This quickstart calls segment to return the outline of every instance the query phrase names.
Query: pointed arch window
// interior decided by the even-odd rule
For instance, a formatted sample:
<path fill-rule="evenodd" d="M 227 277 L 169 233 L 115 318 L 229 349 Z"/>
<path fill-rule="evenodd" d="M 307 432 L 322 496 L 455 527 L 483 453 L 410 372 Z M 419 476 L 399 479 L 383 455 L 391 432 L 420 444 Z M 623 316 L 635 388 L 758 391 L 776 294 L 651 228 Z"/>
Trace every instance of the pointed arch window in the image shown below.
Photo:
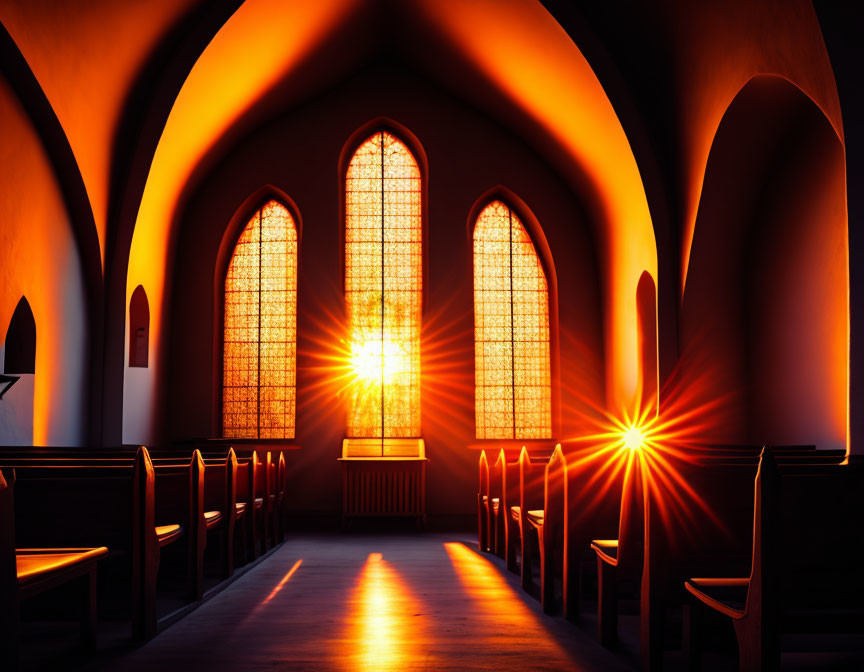
<path fill-rule="evenodd" d="M 517 214 L 504 202 L 496 200 L 488 204 L 477 217 L 473 233 L 475 340 L 475 418 L 477 439 L 542 439 L 551 437 L 551 384 L 548 280 L 533 242 Z"/>
<path fill-rule="evenodd" d="M 293 438 L 295 431 L 297 267 L 297 231 L 294 219 L 287 207 L 272 199 L 253 214 L 238 239 L 231 258 L 225 280 L 222 408 L 223 436 L 233 438 Z"/>
<path fill-rule="evenodd" d="M 362 142 L 353 154 L 345 173 L 345 291 L 353 375 L 347 433 L 349 437 L 420 437 L 420 339 L 422 300 L 422 175 L 416 159 L 405 143 L 388 130 L 378 130 Z"/>

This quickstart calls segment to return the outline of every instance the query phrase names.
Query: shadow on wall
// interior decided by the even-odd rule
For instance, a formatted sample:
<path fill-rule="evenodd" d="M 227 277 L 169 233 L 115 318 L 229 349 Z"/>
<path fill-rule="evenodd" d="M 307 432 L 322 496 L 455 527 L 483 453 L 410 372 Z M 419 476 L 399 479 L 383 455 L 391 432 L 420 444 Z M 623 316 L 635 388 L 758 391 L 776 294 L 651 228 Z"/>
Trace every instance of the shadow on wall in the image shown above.
<path fill-rule="evenodd" d="M 772 75 L 753 78 L 732 101 L 718 129 L 709 156 L 692 247 L 680 321 L 681 358 L 676 377 L 693 385 L 704 398 L 699 403 L 722 398 L 728 409 L 711 438 L 716 442 L 792 444 L 814 443 L 821 448 L 846 447 L 848 354 L 848 323 L 847 228 L 843 147 L 830 123 L 813 101 L 787 80 Z"/>

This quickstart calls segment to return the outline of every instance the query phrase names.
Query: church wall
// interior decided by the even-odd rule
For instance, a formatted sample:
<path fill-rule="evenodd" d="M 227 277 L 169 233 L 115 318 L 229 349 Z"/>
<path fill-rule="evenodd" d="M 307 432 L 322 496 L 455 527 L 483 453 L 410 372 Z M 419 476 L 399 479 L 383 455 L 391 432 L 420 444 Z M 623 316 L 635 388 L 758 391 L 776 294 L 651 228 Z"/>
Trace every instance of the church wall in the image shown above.
<path fill-rule="evenodd" d="M 821 448 L 846 448 L 848 376 L 848 286 L 843 149 L 833 129 L 819 109 L 793 85 L 779 78 L 759 78 L 748 85 L 731 106 L 719 129 L 708 163 L 700 204 L 680 322 L 681 358 L 677 372 L 694 408 L 715 402 L 713 412 L 704 416 L 704 441 L 719 443 L 815 444 Z"/>
<path fill-rule="evenodd" d="M 764 199 L 755 215 L 760 219 L 749 262 L 750 293 L 749 318 L 752 377 L 750 404 L 752 437 L 774 444 L 814 443 L 821 448 L 845 449 L 847 441 L 848 367 L 848 261 L 846 232 L 845 173 L 842 146 L 830 126 L 816 118 L 815 125 L 804 124 L 797 143 L 792 143 L 766 185 Z"/>
<path fill-rule="evenodd" d="M 479 442 L 474 440 L 472 259 L 468 216 L 477 199 L 491 188 L 502 184 L 524 201 L 538 221 L 547 240 L 557 276 L 559 336 L 560 366 L 553 355 L 553 378 L 558 368 L 560 400 L 554 434 L 558 440 L 584 431 L 588 404 L 603 404 L 602 323 L 594 243 L 579 200 L 535 153 L 516 136 L 423 81 L 390 70 L 373 70 L 253 133 L 237 145 L 202 181 L 182 215 L 174 267 L 166 397 L 167 439 L 209 435 L 220 430 L 217 399 L 220 338 L 214 339 L 214 279 L 216 260 L 225 229 L 241 202 L 268 183 L 285 192 L 296 203 L 303 224 L 299 252 L 298 379 L 297 444 L 304 449 L 290 460 L 299 475 L 292 498 L 306 510 L 336 513 L 339 484 L 338 457 L 345 426 L 345 410 L 331 356 L 339 358 L 344 325 L 340 234 L 338 161 L 345 141 L 360 125 L 383 115 L 407 127 L 420 141 L 428 159 L 428 218 L 425 231 L 422 421 L 430 463 L 428 494 L 430 514 L 470 514 Z"/>
<path fill-rule="evenodd" d="M 15 94 L 4 79 L 0 79 L 0 163 L 4 168 L 0 189 L 0 343 L 4 343 L 10 319 L 22 295 L 26 297 L 32 309 L 37 331 L 35 374 L 26 375 L 7 391 L 0 403 L 0 444 L 80 445 L 86 437 L 85 377 L 87 362 L 86 300 L 81 265 L 71 224 L 54 172 L 35 129 Z"/>

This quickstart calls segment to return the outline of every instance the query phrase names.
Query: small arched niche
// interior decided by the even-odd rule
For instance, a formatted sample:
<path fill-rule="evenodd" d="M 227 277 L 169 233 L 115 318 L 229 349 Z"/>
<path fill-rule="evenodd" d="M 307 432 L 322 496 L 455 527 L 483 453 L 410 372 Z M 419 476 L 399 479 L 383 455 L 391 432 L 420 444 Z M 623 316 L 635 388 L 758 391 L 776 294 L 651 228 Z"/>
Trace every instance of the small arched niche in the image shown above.
<path fill-rule="evenodd" d="M 149 303 L 143 286 L 139 285 L 134 291 L 130 301 L 129 314 L 129 367 L 147 368 L 149 360 L 149 328 L 150 318 Z"/>
<path fill-rule="evenodd" d="M 658 338 L 657 333 L 657 305 L 656 286 L 653 278 L 648 271 L 644 271 L 640 277 L 636 293 L 636 303 L 639 347 L 641 367 L 641 375 L 639 383 L 639 412 L 645 411 L 650 404 L 656 412 L 659 402 Z"/>
<path fill-rule="evenodd" d="M 11 318 L 5 341 L 4 368 L 4 373 L 8 375 L 35 374 L 36 346 L 36 326 L 33 314 L 26 297 L 22 296 Z"/>

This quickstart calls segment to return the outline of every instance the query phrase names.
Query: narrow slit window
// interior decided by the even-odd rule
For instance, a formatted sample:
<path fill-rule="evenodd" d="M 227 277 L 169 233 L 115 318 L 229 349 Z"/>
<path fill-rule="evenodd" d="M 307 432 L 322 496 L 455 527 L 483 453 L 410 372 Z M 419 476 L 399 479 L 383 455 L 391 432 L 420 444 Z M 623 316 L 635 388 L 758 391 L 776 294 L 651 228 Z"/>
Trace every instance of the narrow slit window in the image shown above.
<path fill-rule="evenodd" d="M 422 245 L 421 172 L 414 156 L 405 144 L 390 132 L 381 130 L 368 137 L 355 151 L 349 163 L 345 178 L 345 291 L 353 376 L 347 432 L 349 437 L 420 437 L 420 341 L 422 298 Z"/>
<path fill-rule="evenodd" d="M 478 216 L 473 233 L 474 265 L 475 356 L 475 413 L 476 435 L 477 439 L 542 439 L 551 437 L 551 393 L 550 338 L 547 279 L 536 249 L 522 222 L 509 206 L 498 200 L 488 204 Z"/>
<path fill-rule="evenodd" d="M 237 242 L 226 274 L 224 308 L 223 388 L 222 412 L 224 437 L 231 438 L 291 439 L 295 434 L 296 381 L 297 237 L 296 225 L 289 211 L 277 201 L 272 200 L 252 215 Z"/>

